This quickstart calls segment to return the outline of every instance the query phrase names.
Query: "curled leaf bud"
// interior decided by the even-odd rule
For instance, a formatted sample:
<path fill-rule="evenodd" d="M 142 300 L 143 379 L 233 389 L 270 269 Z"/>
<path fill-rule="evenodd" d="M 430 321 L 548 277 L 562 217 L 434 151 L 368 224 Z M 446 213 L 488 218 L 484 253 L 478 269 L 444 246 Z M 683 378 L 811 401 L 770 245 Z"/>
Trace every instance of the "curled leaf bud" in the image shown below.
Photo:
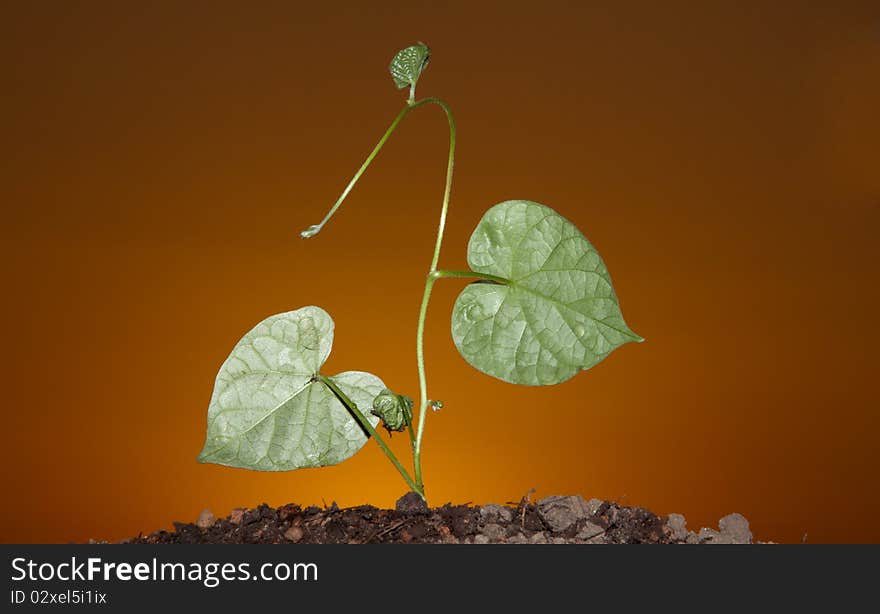
<path fill-rule="evenodd" d="M 404 395 L 399 395 L 386 388 L 378 395 L 374 398 L 372 414 L 378 417 L 382 420 L 384 428 L 389 431 L 394 431 L 401 432 L 411 423 L 413 402 L 412 399 Z"/>
<path fill-rule="evenodd" d="M 409 104 L 414 102 L 416 84 L 421 74 L 428 65 L 430 58 L 430 50 L 428 46 L 420 42 L 398 52 L 392 60 L 389 69 L 394 82 L 398 89 L 410 87 Z"/>
<path fill-rule="evenodd" d="M 443 408 L 444 405 L 442 401 L 438 400 L 430 400 L 429 399 L 428 404 L 434 412 L 438 411 Z"/>

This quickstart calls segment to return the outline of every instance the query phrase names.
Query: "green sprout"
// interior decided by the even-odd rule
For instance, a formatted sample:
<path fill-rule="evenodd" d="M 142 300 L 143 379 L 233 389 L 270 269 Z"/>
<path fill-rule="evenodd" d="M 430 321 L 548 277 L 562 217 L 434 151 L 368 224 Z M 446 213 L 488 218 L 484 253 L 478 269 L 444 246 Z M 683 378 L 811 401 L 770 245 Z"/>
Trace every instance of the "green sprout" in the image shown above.
<path fill-rule="evenodd" d="M 337 464 L 351 457 L 372 437 L 413 491 L 426 498 L 422 469 L 423 438 L 428 410 L 438 411 L 444 404 L 428 397 L 424 350 L 424 329 L 433 286 L 440 279 L 471 279 L 454 303 L 451 326 L 452 339 L 463 358 L 477 370 L 509 383 L 534 386 L 560 384 L 601 361 L 624 343 L 644 341 L 624 321 L 608 271 L 597 251 L 574 225 L 550 208 L 529 200 L 510 200 L 494 205 L 482 217 L 471 236 L 467 250 L 468 270 L 439 270 L 438 265 L 450 201 L 457 127 L 450 107 L 440 98 L 415 99 L 416 85 L 430 58 L 430 49 L 422 43 L 400 50 L 389 66 L 396 87 L 409 89 L 408 100 L 321 222 L 300 232 L 303 239 L 314 237 L 325 227 L 397 127 L 409 113 L 423 106 L 439 105 L 448 120 L 450 138 L 445 187 L 432 258 L 425 280 L 416 333 L 416 359 L 419 383 L 418 419 L 414 429 L 413 400 L 389 390 L 378 376 L 356 370 L 329 376 L 320 372 L 333 344 L 334 322 L 326 311 L 313 305 L 268 317 L 243 336 L 219 370 L 208 410 L 207 438 L 198 461 L 263 471 L 284 471 Z M 388 433 L 408 431 L 412 453 L 412 473 L 405 468 L 375 429 L 381 423 Z"/>

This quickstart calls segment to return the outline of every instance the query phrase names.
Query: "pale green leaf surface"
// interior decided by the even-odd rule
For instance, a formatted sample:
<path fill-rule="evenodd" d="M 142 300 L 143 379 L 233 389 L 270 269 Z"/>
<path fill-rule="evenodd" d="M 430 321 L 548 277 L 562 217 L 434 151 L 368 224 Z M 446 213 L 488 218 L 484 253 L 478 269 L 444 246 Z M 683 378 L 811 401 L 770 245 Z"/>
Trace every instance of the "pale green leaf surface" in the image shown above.
<path fill-rule="evenodd" d="M 271 316 L 260 323 L 240 340 L 219 370 L 209 407 L 207 439 L 198 461 L 265 471 L 280 471 L 337 464 L 352 456 L 366 443 L 367 437 L 356 420 L 325 384 L 315 379 L 331 351 L 334 326 L 329 314 L 317 307 L 309 306 L 294 311 Z M 368 373 L 349 371 L 330 377 L 367 417 L 374 426 L 379 419 L 369 415 L 373 399 L 386 387 L 379 378 Z"/>
<path fill-rule="evenodd" d="M 548 385 L 562 382 L 602 361 L 610 352 L 624 343 L 643 340 L 625 324 L 607 269 L 599 254 L 575 226 L 548 207 L 531 201 L 514 200 L 501 203 L 488 210 L 471 236 L 468 247 L 468 262 L 473 271 L 507 279 L 505 284 L 479 282 L 468 285 L 455 302 L 452 319 L 452 333 L 455 344 L 466 361 L 479 370 L 507 382 L 529 385 Z"/>
<path fill-rule="evenodd" d="M 391 75 L 398 89 L 402 89 L 416 84 L 421 74 L 428 64 L 430 57 L 430 50 L 427 45 L 419 42 L 418 44 L 405 48 L 398 52 L 392 60 L 389 67 Z"/>

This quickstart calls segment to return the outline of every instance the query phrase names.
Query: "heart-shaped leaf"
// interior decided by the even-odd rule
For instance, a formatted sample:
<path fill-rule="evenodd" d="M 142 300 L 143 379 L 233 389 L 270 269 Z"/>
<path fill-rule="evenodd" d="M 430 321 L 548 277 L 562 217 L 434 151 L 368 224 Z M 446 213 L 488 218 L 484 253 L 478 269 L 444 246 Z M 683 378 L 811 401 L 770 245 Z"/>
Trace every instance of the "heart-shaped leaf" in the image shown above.
<path fill-rule="evenodd" d="M 415 86 L 421 74 L 428 64 L 430 57 L 430 50 L 428 46 L 421 42 L 417 44 L 403 49 L 396 54 L 390 64 L 389 69 L 393 79 L 398 89 Z"/>
<path fill-rule="evenodd" d="M 483 372 L 508 382 L 527 385 L 547 385 L 560 383 L 593 366 L 622 344 L 643 339 L 629 329 L 622 316 L 608 272 L 599 254 L 575 226 L 548 207 L 531 201 L 513 200 L 495 205 L 485 213 L 471 237 L 468 246 L 468 262 L 473 271 L 503 279 L 505 283 L 479 282 L 470 284 L 460 294 L 453 308 L 452 334 L 456 347 L 468 363 Z"/>
<path fill-rule="evenodd" d="M 356 419 L 319 378 L 319 370 L 328 357 L 332 346 L 334 325 L 330 316 L 320 307 L 308 306 L 294 311 L 270 316 L 246 334 L 238 343 L 220 368 L 208 410 L 207 440 L 198 461 L 256 470 L 280 471 L 337 464 L 349 458 L 367 442 L 367 435 Z M 374 427 L 379 419 L 369 414 L 373 400 L 386 386 L 379 378 L 369 373 L 348 371 L 329 378 L 351 399 Z"/>

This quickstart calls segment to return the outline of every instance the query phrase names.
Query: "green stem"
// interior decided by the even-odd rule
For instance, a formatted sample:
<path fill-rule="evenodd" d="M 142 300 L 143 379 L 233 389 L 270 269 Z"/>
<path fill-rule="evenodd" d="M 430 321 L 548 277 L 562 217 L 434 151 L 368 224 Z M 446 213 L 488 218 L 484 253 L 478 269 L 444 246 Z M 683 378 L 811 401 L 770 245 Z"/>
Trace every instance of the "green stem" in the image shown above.
<path fill-rule="evenodd" d="M 449 126 L 449 149 L 447 167 L 446 181 L 436 241 L 430 268 L 426 278 L 422 301 L 420 308 L 417 332 L 417 362 L 420 390 L 419 419 L 413 455 L 414 459 L 414 477 L 420 488 L 424 491 L 424 486 L 421 467 L 421 456 L 423 435 L 428 406 L 427 387 L 424 358 L 424 330 L 428 306 L 437 270 L 451 193 L 451 189 L 454 164 L 454 154 L 456 142 L 456 127 L 454 117 L 448 105 L 440 99 L 430 98 L 422 102 L 434 102 L 440 106 L 446 114 Z"/>
<path fill-rule="evenodd" d="M 407 424 L 407 429 L 410 441 L 411 446 L 411 450 L 414 451 L 415 447 L 415 433 L 412 426 L 412 420 Z"/>
<path fill-rule="evenodd" d="M 464 271 L 437 270 L 429 274 L 436 279 L 445 278 L 471 278 L 489 281 L 499 284 L 509 285 L 511 281 L 505 278 L 489 274 L 476 272 L 468 270 Z"/>
<path fill-rule="evenodd" d="M 330 390 L 358 421 L 363 428 L 374 438 L 381 449 L 400 473 L 412 490 L 416 492 L 424 498 L 423 490 L 412 478 L 385 442 L 379 435 L 371 423 L 367 419 L 352 400 L 329 378 L 319 374 L 318 379 L 327 386 Z"/>
<path fill-rule="evenodd" d="M 448 188 L 450 184 L 452 169 L 452 161 L 454 142 L 454 125 L 450 121 L 451 131 L 450 162 L 448 169 L 447 191 L 444 201 L 440 229 L 431 271 L 427 275 L 419 316 L 417 334 L 417 355 L 420 389 L 420 411 L 418 429 L 414 447 L 414 477 L 420 488 L 424 490 L 421 467 L 421 445 L 428 405 L 426 377 L 424 359 L 424 329 L 428 307 L 434 284 L 438 279 L 447 278 L 473 278 L 505 285 L 511 283 L 507 279 L 489 274 L 466 271 L 437 270 L 436 266 L 441 245 L 443 224 L 448 206 Z"/>
<path fill-rule="evenodd" d="M 311 238 L 320 232 L 338 210 L 346 198 L 395 130 L 409 112 L 425 104 L 433 102 L 445 106 L 445 103 L 433 98 L 426 98 L 419 101 L 408 103 L 399 113 L 392 122 L 336 201 L 320 223 L 316 224 L 301 232 L 302 238 Z"/>
<path fill-rule="evenodd" d="M 417 361 L 420 390 L 419 417 L 417 431 L 414 436 L 410 426 L 410 435 L 413 451 L 414 472 L 415 484 L 408 480 L 412 489 L 424 498 L 424 488 L 421 467 L 421 447 L 428 401 L 424 357 L 424 328 L 428 305 L 433 285 L 436 280 L 437 267 L 444 234 L 451 190 L 456 140 L 456 127 L 454 117 L 449 106 L 441 99 L 431 97 L 416 101 L 410 100 L 393 121 L 330 210 L 319 224 L 312 226 L 300 234 L 304 238 L 313 237 L 323 228 L 336 212 L 359 179 L 379 152 L 393 132 L 410 111 L 426 104 L 435 103 L 444 110 L 449 126 L 450 138 L 445 187 L 435 246 L 430 267 L 427 274 L 419 316 L 417 332 Z M 389 457 L 398 469 L 403 470 L 399 463 L 388 450 Z M 388 447 L 377 437 L 377 441 L 384 450 Z M 402 473 L 406 479 L 409 475 Z"/>

